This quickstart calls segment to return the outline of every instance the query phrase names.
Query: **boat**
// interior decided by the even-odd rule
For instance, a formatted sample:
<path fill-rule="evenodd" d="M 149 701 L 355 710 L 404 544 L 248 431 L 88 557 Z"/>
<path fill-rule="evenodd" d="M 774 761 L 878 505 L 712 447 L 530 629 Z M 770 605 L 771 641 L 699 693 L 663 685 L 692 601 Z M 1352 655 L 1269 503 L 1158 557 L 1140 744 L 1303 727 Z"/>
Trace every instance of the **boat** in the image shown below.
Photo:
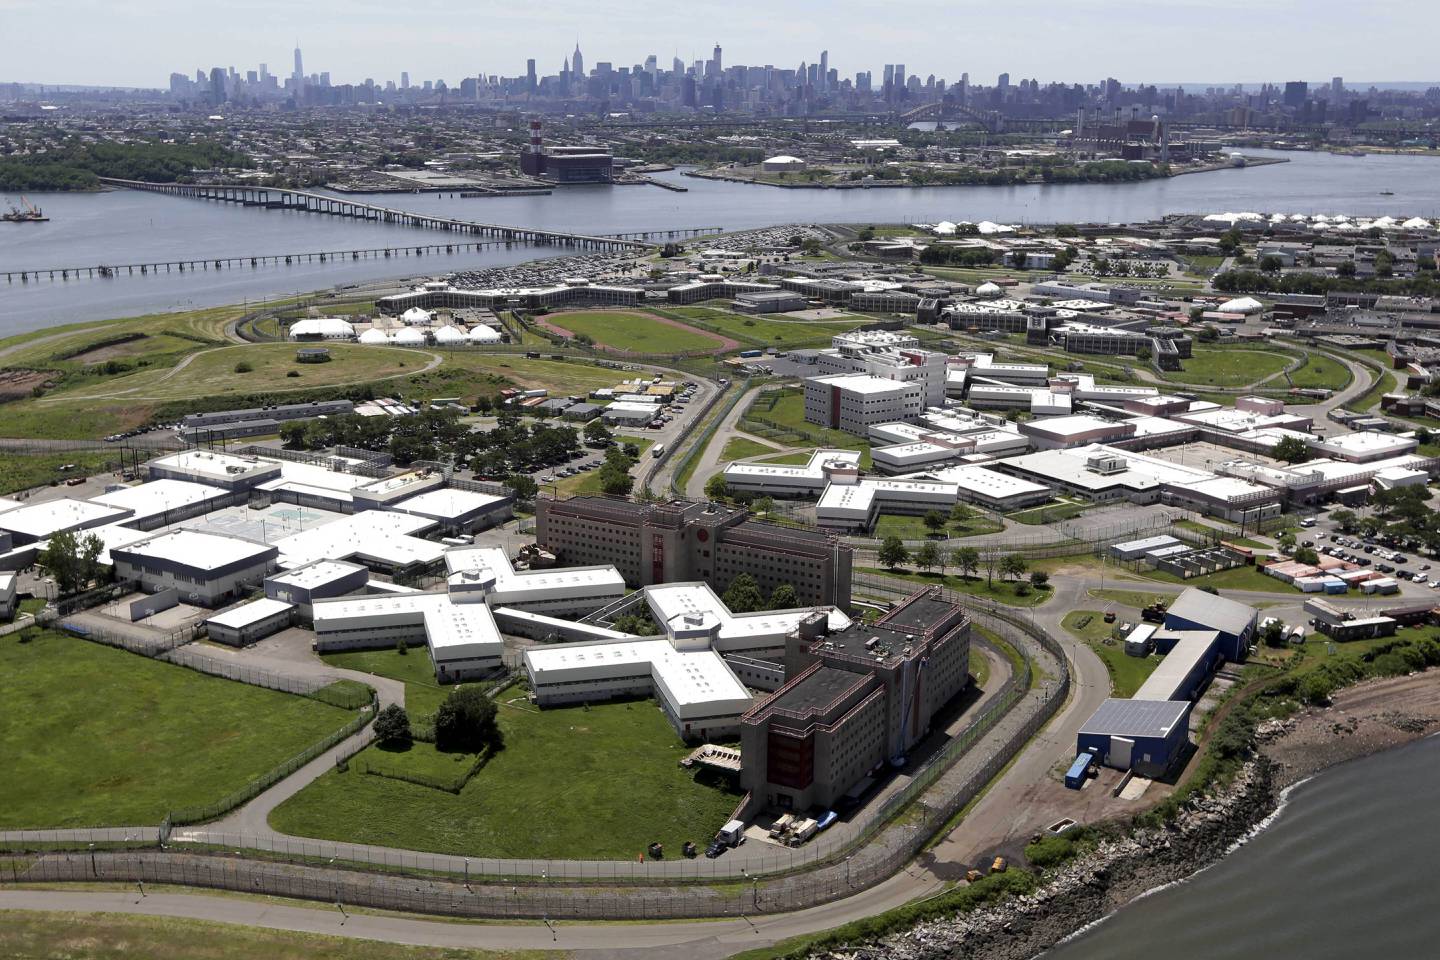
<path fill-rule="evenodd" d="M 0 215 L 0 221 L 17 223 L 26 222 L 48 222 L 49 218 L 44 216 L 42 210 L 30 203 L 22 195 L 21 200 L 22 207 L 11 205 L 8 211 Z"/>
<path fill-rule="evenodd" d="M 1385 196 L 1391 196 L 1395 195 L 1393 191 L 1385 190 L 1384 191 L 1380 191 L 1380 195 Z"/>

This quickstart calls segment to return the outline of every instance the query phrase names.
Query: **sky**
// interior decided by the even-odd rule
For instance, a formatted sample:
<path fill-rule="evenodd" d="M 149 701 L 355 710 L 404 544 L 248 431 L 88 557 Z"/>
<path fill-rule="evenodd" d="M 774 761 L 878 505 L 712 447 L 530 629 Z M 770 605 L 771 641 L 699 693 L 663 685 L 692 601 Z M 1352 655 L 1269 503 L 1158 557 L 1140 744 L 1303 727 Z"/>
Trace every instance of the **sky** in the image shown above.
<path fill-rule="evenodd" d="M 719 2 L 552 0 L 208 0 L 0 0 L 0 81 L 164 87 L 170 72 L 233 66 L 242 73 L 264 62 L 282 77 L 291 71 L 293 45 L 299 40 L 308 72 L 329 71 L 334 83 L 397 79 L 403 69 L 415 81 L 489 74 L 523 75 L 527 56 L 536 58 L 541 75 L 555 73 L 578 39 L 588 67 L 603 59 L 627 67 L 654 53 L 662 64 L 706 58 L 718 41 L 726 64 L 793 66 L 817 60 L 823 48 L 842 77 L 899 61 L 912 73 L 954 81 L 967 70 L 973 82 L 991 84 L 1002 70 L 1019 79 L 1095 83 L 1111 75 L 1127 83 L 1327 81 L 1337 74 L 1352 82 L 1440 80 L 1433 49 L 1440 27 L 1440 3 L 1435 0 L 1107 0 L 1089 3 L 1008 4 L 985 0 L 726 0 Z"/>

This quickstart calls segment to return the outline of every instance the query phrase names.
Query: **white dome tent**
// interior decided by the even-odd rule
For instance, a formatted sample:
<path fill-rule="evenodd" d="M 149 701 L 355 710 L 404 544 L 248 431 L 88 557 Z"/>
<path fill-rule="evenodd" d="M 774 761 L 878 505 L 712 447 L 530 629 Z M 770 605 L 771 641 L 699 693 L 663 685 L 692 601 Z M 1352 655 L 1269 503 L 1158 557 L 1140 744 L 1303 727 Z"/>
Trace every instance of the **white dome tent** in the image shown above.
<path fill-rule="evenodd" d="M 402 322 L 408 325 L 426 325 L 430 323 L 432 319 L 432 315 L 430 312 L 418 307 L 412 307 L 403 312 L 400 318 Z"/>
<path fill-rule="evenodd" d="M 975 290 L 975 295 L 984 298 L 993 298 L 1001 296 L 1002 292 L 1002 288 L 994 283 L 988 281 L 979 285 Z"/>
<path fill-rule="evenodd" d="M 390 339 L 384 331 L 375 328 L 371 328 L 360 335 L 357 341 L 361 344 L 373 345 L 380 344 L 388 344 Z"/>
<path fill-rule="evenodd" d="M 499 332 L 490 327 L 483 324 L 477 324 L 469 330 L 468 338 L 473 343 L 499 343 L 502 338 Z"/>
<path fill-rule="evenodd" d="M 396 332 L 392 337 L 391 342 L 396 345 L 423 345 L 426 341 L 425 335 L 417 330 L 408 328 Z"/>
<path fill-rule="evenodd" d="M 436 330 L 433 335 L 436 343 L 443 345 L 457 344 L 465 342 L 466 338 L 464 333 L 452 325 L 447 325 Z"/>
<path fill-rule="evenodd" d="M 1219 306 L 1219 312 L 1224 313 L 1249 315 L 1263 311 L 1263 304 L 1253 298 L 1247 297 L 1242 297 L 1227 301 Z"/>

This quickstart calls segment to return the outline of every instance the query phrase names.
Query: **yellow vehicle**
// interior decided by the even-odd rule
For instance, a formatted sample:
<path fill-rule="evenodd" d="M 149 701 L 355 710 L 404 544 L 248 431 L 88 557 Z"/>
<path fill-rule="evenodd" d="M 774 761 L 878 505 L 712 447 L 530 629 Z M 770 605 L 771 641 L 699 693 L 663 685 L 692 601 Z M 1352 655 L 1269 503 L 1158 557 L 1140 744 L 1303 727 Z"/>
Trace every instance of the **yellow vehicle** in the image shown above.
<path fill-rule="evenodd" d="M 993 873 L 1004 873 L 1009 865 L 1004 857 L 996 856 L 992 862 L 990 872 Z"/>

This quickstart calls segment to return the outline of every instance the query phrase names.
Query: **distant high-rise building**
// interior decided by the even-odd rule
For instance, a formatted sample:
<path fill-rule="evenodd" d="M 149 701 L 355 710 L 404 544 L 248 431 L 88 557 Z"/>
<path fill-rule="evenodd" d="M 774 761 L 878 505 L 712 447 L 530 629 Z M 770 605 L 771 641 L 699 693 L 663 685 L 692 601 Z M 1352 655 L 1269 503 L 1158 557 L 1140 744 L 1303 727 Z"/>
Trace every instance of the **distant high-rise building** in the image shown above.
<path fill-rule="evenodd" d="M 293 75 L 297 88 L 303 86 L 305 77 L 303 69 L 303 63 L 301 50 L 297 42 L 294 52 L 294 71 Z"/>
<path fill-rule="evenodd" d="M 648 74 L 653 78 L 658 72 L 658 63 L 657 58 L 653 53 L 646 58 L 644 65 L 644 72 Z"/>
<path fill-rule="evenodd" d="M 577 84 L 581 82 L 585 76 L 584 65 L 584 60 L 577 41 L 577 43 L 571 59 L 571 70 L 574 80 Z"/>
<path fill-rule="evenodd" d="M 410 87 L 410 79 L 408 71 L 401 71 L 400 88 L 407 91 Z"/>
<path fill-rule="evenodd" d="M 820 89 L 824 90 L 828 89 L 828 76 L 829 72 L 828 57 L 828 50 L 822 50 L 820 57 L 819 67 Z"/>
<path fill-rule="evenodd" d="M 1344 83 L 1342 77 L 1337 76 L 1332 78 L 1331 85 L 1331 92 L 1333 97 L 1338 98 L 1344 95 Z"/>
<path fill-rule="evenodd" d="M 527 70 L 526 77 L 527 91 L 531 93 L 535 93 L 537 89 L 538 83 L 536 68 L 536 60 L 532 58 L 527 60 Z"/>
<path fill-rule="evenodd" d="M 1283 102 L 1286 107 L 1298 109 L 1302 108 L 1308 97 L 1308 83 L 1304 81 L 1290 81 L 1285 83 L 1283 98 Z"/>
<path fill-rule="evenodd" d="M 1010 86 L 1010 75 L 1008 73 L 1001 73 L 998 78 L 997 87 L 1002 94 L 1002 95 L 1007 92 Z"/>
<path fill-rule="evenodd" d="M 715 74 L 718 75 L 723 72 L 722 51 L 721 47 L 718 43 L 714 46 L 713 53 L 713 66 Z"/>

